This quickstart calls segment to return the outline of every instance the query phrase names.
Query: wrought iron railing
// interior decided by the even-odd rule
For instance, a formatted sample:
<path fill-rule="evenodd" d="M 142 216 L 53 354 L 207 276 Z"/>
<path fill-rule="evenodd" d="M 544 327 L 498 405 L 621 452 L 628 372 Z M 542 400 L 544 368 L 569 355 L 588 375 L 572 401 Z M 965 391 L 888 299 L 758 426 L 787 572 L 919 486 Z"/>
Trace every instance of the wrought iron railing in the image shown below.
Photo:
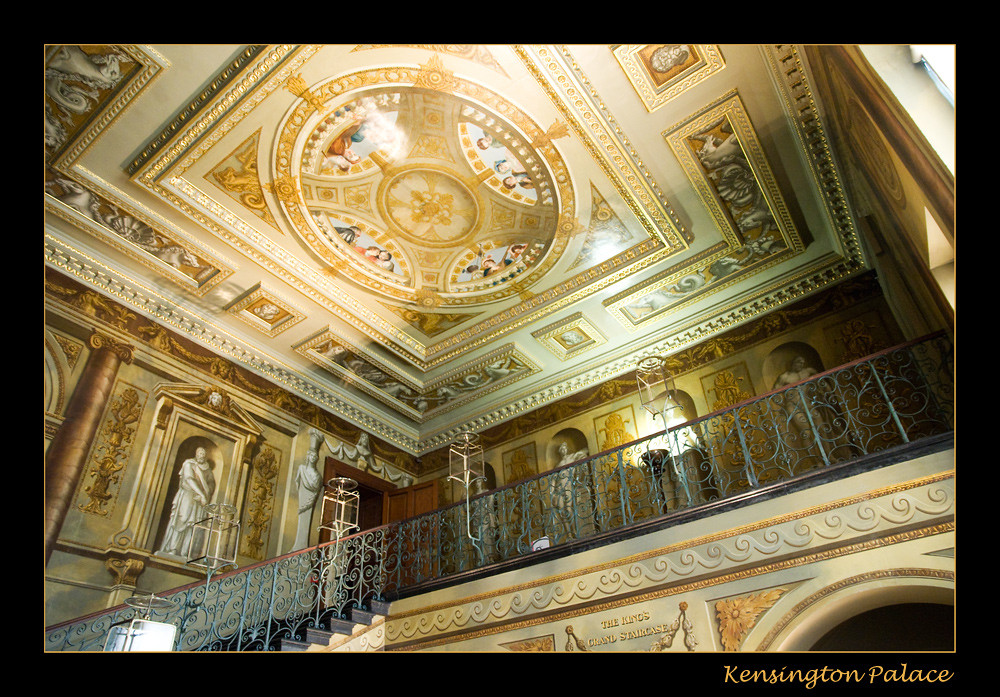
<path fill-rule="evenodd" d="M 660 518 L 667 522 L 671 514 L 740 495 L 877 452 L 952 431 L 954 411 L 953 357 L 951 341 L 942 334 L 893 348 L 564 467 L 480 495 L 438 511 L 363 532 L 157 595 L 173 600 L 174 610 L 153 613 L 148 618 L 178 625 L 178 650 L 277 650 L 283 640 L 302 641 L 308 628 L 329 628 L 331 622 L 348 618 L 353 608 L 367 609 L 414 586 L 533 554 L 538 548 L 559 546 Z M 100 650 L 111 625 L 130 619 L 137 611 L 123 606 L 48 628 L 44 648 L 49 651 Z"/>

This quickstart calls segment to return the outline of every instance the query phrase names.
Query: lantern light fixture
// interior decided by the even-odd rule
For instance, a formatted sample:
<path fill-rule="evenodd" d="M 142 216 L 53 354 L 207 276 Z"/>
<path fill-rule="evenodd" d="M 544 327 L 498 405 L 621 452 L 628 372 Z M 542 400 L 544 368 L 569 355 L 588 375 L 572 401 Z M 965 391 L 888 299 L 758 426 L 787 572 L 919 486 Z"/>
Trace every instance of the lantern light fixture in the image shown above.
<path fill-rule="evenodd" d="M 356 481 L 347 477 L 334 477 L 326 482 L 321 512 L 321 521 L 320 528 L 329 530 L 336 539 L 348 534 L 358 528 L 360 493 L 356 490 L 358 485 Z"/>
<path fill-rule="evenodd" d="M 205 568 L 208 578 L 215 572 L 228 567 L 237 568 L 236 559 L 240 525 L 236 517 L 237 507 L 224 503 L 211 503 L 204 506 L 206 518 L 194 524 L 188 552 L 188 563 L 193 566 L 199 566 Z"/>
<path fill-rule="evenodd" d="M 150 593 L 126 598 L 125 603 L 136 610 L 136 615 L 131 619 L 111 625 L 103 650 L 107 652 L 173 652 L 179 628 L 174 624 L 150 620 L 149 616 L 153 610 L 164 612 L 176 608 L 174 601 Z"/>
<path fill-rule="evenodd" d="M 482 550 L 478 546 L 479 539 L 472 534 L 471 525 L 470 496 L 472 487 L 478 483 L 486 481 L 484 454 L 479 435 L 469 431 L 462 431 L 450 446 L 449 453 L 449 479 L 458 482 L 464 489 L 467 530 L 468 538 L 473 542 L 473 546 L 482 554 Z"/>

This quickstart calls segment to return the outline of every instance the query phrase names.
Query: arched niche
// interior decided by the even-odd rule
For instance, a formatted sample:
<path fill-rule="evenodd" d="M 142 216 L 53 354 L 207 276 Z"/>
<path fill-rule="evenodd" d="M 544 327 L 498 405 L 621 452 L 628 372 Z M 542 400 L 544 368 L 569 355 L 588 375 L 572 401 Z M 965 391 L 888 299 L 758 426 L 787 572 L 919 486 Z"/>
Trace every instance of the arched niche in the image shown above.
<path fill-rule="evenodd" d="M 218 502 L 218 484 L 222 477 L 225 454 L 223 449 L 213 438 L 202 435 L 193 435 L 187 437 L 177 445 L 173 463 L 170 468 L 171 472 L 166 489 L 166 496 L 167 506 L 160 518 L 153 539 L 152 550 L 161 550 L 164 545 L 164 540 L 170 518 L 170 514 L 179 486 L 179 473 L 184 462 L 190 459 L 195 459 L 198 448 L 203 448 L 206 452 L 206 459 L 210 466 L 210 470 L 213 483 L 213 495 L 209 503 Z"/>
<path fill-rule="evenodd" d="M 665 425 L 661 414 L 651 412 L 646 409 L 641 410 L 645 415 L 645 429 L 640 429 L 639 436 L 661 432 L 666 427 L 670 427 L 698 418 L 697 408 L 693 397 L 683 390 L 675 389 L 670 391 L 670 400 L 680 408 L 678 409 L 671 409 L 665 414 L 666 420 Z"/>
<path fill-rule="evenodd" d="M 208 451 L 216 486 L 212 502 L 232 504 L 237 507 L 237 519 L 242 519 L 253 458 L 260 444 L 263 429 L 260 424 L 225 391 L 217 387 L 174 383 L 158 385 L 154 390 L 155 415 L 147 436 L 129 507 L 123 527 L 110 542 L 120 548 L 141 550 L 146 553 L 156 553 L 170 515 L 173 496 L 177 489 L 177 476 L 180 465 L 201 446 Z"/>
<path fill-rule="evenodd" d="M 591 454 L 586 436 L 583 432 L 575 428 L 569 427 L 561 430 L 554 435 L 548 444 L 546 450 L 546 457 L 550 470 L 558 467 L 564 456 L 560 452 L 560 447 L 564 442 L 567 447 L 568 458 L 581 453 Z M 584 455 L 575 459 L 583 459 Z"/>
<path fill-rule="evenodd" d="M 779 376 L 788 371 L 794 359 L 800 356 L 805 362 L 806 366 L 813 369 L 817 372 L 822 372 L 826 369 L 819 353 L 814 347 L 807 343 L 799 341 L 791 341 L 774 348 L 765 358 L 761 370 L 765 391 L 775 390 L 775 384 Z"/>

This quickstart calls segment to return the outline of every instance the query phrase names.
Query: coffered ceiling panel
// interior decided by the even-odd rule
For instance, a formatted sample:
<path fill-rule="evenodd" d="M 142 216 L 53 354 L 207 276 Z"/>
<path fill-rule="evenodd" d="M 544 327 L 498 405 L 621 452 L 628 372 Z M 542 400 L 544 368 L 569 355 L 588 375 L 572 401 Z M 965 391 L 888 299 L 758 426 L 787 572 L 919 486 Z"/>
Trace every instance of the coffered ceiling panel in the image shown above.
<path fill-rule="evenodd" d="M 799 54 L 793 46 L 715 45 L 413 45 L 179 45 L 49 46 L 46 55 L 46 261 L 106 291 L 417 455 L 437 447 L 462 428 L 478 429 L 632 369 L 643 354 L 669 353 L 864 268 L 850 220 L 840 215 L 840 189 L 829 184 L 830 153 L 805 141 L 820 127 Z"/>

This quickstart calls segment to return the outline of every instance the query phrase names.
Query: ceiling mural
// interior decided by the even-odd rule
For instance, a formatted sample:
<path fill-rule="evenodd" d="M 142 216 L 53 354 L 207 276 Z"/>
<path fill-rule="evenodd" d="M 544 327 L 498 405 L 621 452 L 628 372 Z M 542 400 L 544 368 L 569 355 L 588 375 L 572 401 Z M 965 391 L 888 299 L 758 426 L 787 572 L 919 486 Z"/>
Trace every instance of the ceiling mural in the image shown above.
<path fill-rule="evenodd" d="M 158 229 L 94 191 L 49 169 L 45 181 L 45 192 L 61 204 L 60 215 L 84 218 L 80 226 L 159 273 L 181 281 L 198 294 L 203 294 L 232 272 L 207 251 L 184 239 L 179 233 Z"/>
<path fill-rule="evenodd" d="M 504 118 L 456 95 L 426 88 L 370 87 L 397 77 L 397 70 L 385 69 L 308 88 L 313 99 L 303 100 L 287 121 L 274 162 L 276 178 L 297 183 L 297 189 L 281 198 L 288 224 L 317 255 L 360 286 L 394 300 L 411 303 L 422 293 L 435 298 L 437 306 L 464 306 L 496 302 L 532 283 L 556 262 L 567 244 L 560 225 L 559 200 L 569 210 L 575 194 L 565 181 L 557 197 L 553 172 L 565 169 L 551 151 L 545 159 L 519 132 L 538 128 L 508 106 Z M 501 97 L 471 84 L 462 91 L 496 106 Z M 340 94 L 340 85 L 357 81 L 367 85 L 362 96 Z M 358 190 L 363 189 L 364 206 L 345 207 L 342 203 Z"/>
<path fill-rule="evenodd" d="M 661 107 L 671 99 L 726 66 L 718 46 L 711 45 L 677 44 L 647 45 L 622 45 L 614 48 L 615 55 L 647 110 L 652 111 Z"/>
<path fill-rule="evenodd" d="M 775 263 L 783 257 L 803 251 L 801 239 L 787 211 L 761 148 L 738 95 L 734 93 L 664 135 L 719 229 L 731 241 L 724 249 L 661 279 L 647 287 L 607 303 L 608 309 L 628 325 L 637 325 L 689 302 L 698 295 L 711 292 L 767 265 Z"/>
<path fill-rule="evenodd" d="M 121 298 L 133 298 L 137 309 L 210 344 L 221 341 L 229 355 L 247 355 L 246 366 L 416 455 L 439 446 L 462 428 L 481 428 L 630 371 L 639 356 L 676 351 L 737 321 L 864 269 L 849 224 L 835 214 L 836 189 L 815 173 L 830 171 L 824 146 L 799 153 L 785 147 L 801 139 L 801 116 L 789 105 L 809 84 L 783 76 L 778 67 L 795 48 L 745 45 L 329 45 L 47 46 L 45 64 L 46 262 Z"/>
<path fill-rule="evenodd" d="M 388 365 L 349 347 L 348 343 L 330 331 L 325 331 L 296 348 L 299 352 L 348 384 L 354 385 L 388 405 L 405 412 L 416 421 L 421 422 L 431 417 L 454 409 L 474 399 L 532 375 L 538 368 L 512 345 L 507 345 L 493 351 L 488 355 L 432 381 L 424 382 L 410 378 Z"/>

